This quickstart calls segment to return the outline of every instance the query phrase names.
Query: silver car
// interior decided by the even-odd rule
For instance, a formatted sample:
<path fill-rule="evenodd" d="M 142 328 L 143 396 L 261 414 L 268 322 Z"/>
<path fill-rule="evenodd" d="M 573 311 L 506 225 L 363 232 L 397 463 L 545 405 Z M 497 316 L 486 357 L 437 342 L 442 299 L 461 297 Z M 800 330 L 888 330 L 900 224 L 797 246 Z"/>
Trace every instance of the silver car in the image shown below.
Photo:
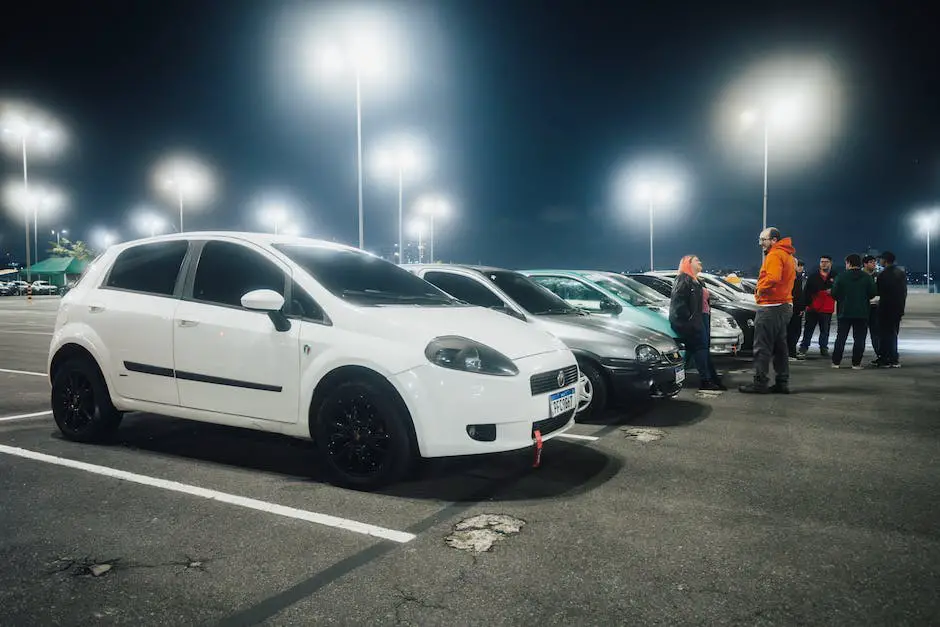
<path fill-rule="evenodd" d="M 577 357 L 583 378 L 578 417 L 581 421 L 600 412 L 611 402 L 640 397 L 671 398 L 678 394 L 685 378 L 684 360 L 674 339 L 657 331 L 626 322 L 597 317 L 571 306 L 553 293 L 520 273 L 498 268 L 434 264 L 430 265 L 408 265 L 404 267 L 452 296 L 470 304 L 495 309 L 546 330 L 565 342 Z"/>

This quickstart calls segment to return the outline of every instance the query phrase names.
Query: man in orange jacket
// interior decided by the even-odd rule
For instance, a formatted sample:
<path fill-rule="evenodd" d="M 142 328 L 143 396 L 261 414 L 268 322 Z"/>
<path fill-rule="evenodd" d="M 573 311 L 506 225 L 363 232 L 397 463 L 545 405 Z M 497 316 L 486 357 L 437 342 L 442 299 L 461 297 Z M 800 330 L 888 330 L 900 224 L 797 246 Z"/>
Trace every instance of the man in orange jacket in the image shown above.
<path fill-rule="evenodd" d="M 792 291 L 796 277 L 795 250 L 790 237 L 784 238 L 777 228 L 768 228 L 760 233 L 759 242 L 765 256 L 758 279 L 755 298 L 760 308 L 755 318 L 754 353 L 754 383 L 740 386 L 739 390 L 744 393 L 756 393 L 761 394 L 774 393 L 789 394 L 789 360 L 787 330 L 793 312 Z M 776 377 L 775 385 L 769 386 L 769 371 L 772 360 Z"/>

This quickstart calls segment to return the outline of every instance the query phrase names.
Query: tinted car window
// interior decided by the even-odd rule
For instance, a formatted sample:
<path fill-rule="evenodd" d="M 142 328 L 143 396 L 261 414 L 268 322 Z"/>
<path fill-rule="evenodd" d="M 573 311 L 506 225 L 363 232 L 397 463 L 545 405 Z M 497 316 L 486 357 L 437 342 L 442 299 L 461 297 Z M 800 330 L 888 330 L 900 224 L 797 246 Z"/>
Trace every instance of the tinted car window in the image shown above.
<path fill-rule="evenodd" d="M 557 277 L 537 276 L 531 278 L 540 285 L 548 289 L 561 298 L 576 306 L 592 311 L 601 311 L 600 303 L 606 298 L 602 293 L 579 281 L 566 277 Z"/>
<path fill-rule="evenodd" d="M 280 244 L 273 246 L 302 268 L 325 288 L 335 295 L 351 302 L 364 305 L 413 304 L 432 305 L 455 305 L 456 301 L 427 282 L 399 266 L 360 251 L 322 246 Z"/>
<path fill-rule="evenodd" d="M 518 273 L 509 271 L 493 271 L 483 273 L 488 279 L 494 283 L 525 310 L 534 315 L 555 314 L 562 314 L 577 311 L 563 300 L 547 289 L 539 285 L 527 277 Z"/>
<path fill-rule="evenodd" d="M 189 245 L 188 241 L 170 241 L 137 245 L 127 249 L 120 253 L 111 268 L 106 283 L 106 287 L 167 296 L 173 295 L 180 269 Z"/>
<path fill-rule="evenodd" d="M 325 317 L 322 310 L 308 293 L 295 282 L 292 282 L 291 289 L 291 300 L 288 315 L 296 316 L 310 320 L 321 321 L 325 319 Z"/>
<path fill-rule="evenodd" d="M 252 290 L 269 289 L 285 295 L 286 275 L 279 267 L 258 253 L 242 245 L 220 241 L 210 241 L 204 245 L 198 264 L 193 285 L 193 299 L 216 304 L 241 307 L 241 297 Z"/>
<path fill-rule="evenodd" d="M 478 281 L 471 278 L 448 272 L 430 271 L 425 274 L 424 279 L 450 295 L 458 299 L 474 305 L 491 308 L 504 306 L 503 301 L 491 290 L 487 288 Z"/>

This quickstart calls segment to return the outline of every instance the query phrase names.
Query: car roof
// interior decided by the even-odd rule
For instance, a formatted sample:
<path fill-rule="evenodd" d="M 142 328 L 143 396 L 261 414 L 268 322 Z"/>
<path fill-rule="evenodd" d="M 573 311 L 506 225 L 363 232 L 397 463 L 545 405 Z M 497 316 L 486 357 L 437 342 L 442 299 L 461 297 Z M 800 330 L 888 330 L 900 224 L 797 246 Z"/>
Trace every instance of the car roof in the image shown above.
<path fill-rule="evenodd" d="M 143 238 L 115 244 L 112 248 L 125 248 L 142 244 L 165 241 L 192 240 L 234 239 L 265 246 L 282 244 L 318 247 L 340 250 L 359 251 L 359 249 L 348 245 L 330 241 L 296 236 L 240 231 L 189 231 L 182 233 L 173 233 L 147 238 Z M 369 254 L 368 251 L 360 251 Z"/>
<path fill-rule="evenodd" d="M 516 272 L 516 271 L 498 267 L 463 264 L 402 264 L 402 267 L 409 270 L 455 270 L 469 270 L 478 272 L 484 274 L 490 272 Z"/>

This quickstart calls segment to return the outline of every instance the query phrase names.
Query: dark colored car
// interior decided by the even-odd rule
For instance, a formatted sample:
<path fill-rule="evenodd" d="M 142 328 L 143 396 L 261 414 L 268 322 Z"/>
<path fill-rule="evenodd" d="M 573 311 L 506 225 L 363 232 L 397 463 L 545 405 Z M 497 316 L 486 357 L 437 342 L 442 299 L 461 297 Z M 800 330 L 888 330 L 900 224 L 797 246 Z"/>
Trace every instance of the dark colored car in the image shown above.
<path fill-rule="evenodd" d="M 752 351 L 754 338 L 754 323 L 758 306 L 730 299 L 718 292 L 712 291 L 711 305 L 716 309 L 727 313 L 733 317 L 744 333 L 744 341 L 741 351 Z M 635 273 L 622 273 L 625 275 L 657 291 L 667 297 L 671 295 L 673 279 L 666 277 Z"/>

